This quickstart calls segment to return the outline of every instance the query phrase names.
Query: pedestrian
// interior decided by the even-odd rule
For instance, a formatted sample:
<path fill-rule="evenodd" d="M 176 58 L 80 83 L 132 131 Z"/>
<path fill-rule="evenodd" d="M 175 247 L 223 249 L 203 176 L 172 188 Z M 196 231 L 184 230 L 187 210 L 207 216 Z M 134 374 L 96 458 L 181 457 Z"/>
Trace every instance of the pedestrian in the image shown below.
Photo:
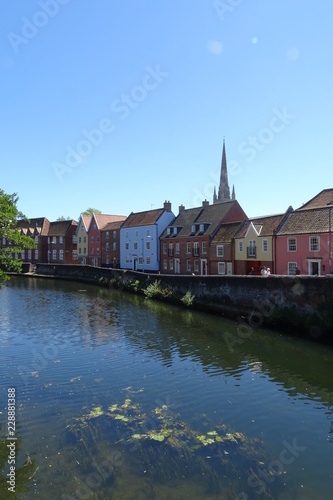
<path fill-rule="evenodd" d="M 254 275 L 255 273 L 254 267 L 252 267 L 249 273 L 249 275 Z"/>
<path fill-rule="evenodd" d="M 267 271 L 265 266 L 263 266 L 261 270 L 261 275 L 266 276 L 267 275 Z"/>
<path fill-rule="evenodd" d="M 267 276 L 270 276 L 271 274 L 270 268 L 267 268 Z"/>

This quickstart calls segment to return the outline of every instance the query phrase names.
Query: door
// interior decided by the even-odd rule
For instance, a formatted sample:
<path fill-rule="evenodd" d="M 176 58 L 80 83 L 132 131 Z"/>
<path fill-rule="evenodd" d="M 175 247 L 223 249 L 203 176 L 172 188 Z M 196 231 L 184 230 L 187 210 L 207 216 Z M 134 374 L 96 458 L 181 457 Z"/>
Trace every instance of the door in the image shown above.
<path fill-rule="evenodd" d="M 320 276 L 320 261 L 316 260 L 310 260 L 308 261 L 309 267 L 309 275 L 315 275 Z"/>
<path fill-rule="evenodd" d="M 207 260 L 205 259 L 201 259 L 201 275 L 207 275 Z"/>
<path fill-rule="evenodd" d="M 175 261 L 175 272 L 176 274 L 180 274 L 180 259 L 176 258 Z"/>
<path fill-rule="evenodd" d="M 232 275 L 232 262 L 227 262 L 227 275 Z"/>

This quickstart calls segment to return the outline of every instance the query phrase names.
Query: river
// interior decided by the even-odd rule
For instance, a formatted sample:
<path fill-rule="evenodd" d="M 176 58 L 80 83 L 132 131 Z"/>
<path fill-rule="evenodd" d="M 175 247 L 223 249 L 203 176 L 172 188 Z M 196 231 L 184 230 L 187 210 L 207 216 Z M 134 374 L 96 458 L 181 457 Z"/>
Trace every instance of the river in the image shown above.
<path fill-rule="evenodd" d="M 242 333 L 234 322 L 192 310 L 168 305 L 116 290 L 108 290 L 84 284 L 22 277 L 14 278 L 0 290 L 0 357 L 1 499 L 12 498 L 11 484 L 18 499 L 142 499 L 271 499 L 288 500 L 332 499 L 333 485 L 333 348 L 260 328 Z M 13 416 L 13 399 L 15 399 L 15 423 Z"/>

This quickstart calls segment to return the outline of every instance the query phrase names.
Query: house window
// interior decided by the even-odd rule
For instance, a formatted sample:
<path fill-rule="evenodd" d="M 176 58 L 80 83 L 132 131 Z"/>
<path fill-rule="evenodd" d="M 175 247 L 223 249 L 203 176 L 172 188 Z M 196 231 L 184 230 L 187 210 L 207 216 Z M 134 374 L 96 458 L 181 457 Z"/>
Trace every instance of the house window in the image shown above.
<path fill-rule="evenodd" d="M 169 226 L 167 229 L 167 236 L 170 236 L 171 234 L 171 229 Z"/>
<path fill-rule="evenodd" d="M 202 253 L 206 253 L 207 251 L 207 242 L 202 242 Z"/>
<path fill-rule="evenodd" d="M 81 247 L 79 247 L 79 254 L 81 254 Z"/>
<path fill-rule="evenodd" d="M 85 246 L 83 250 L 84 255 L 86 255 L 87 251 Z"/>
<path fill-rule="evenodd" d="M 63 250 L 59 250 L 59 260 L 63 261 Z"/>
<path fill-rule="evenodd" d="M 91 248 L 91 254 L 94 254 L 94 248 Z"/>
<path fill-rule="evenodd" d="M 116 244 L 117 246 L 116 242 L 113 242 L 113 248 L 112 246 L 114 252 L 115 250 L 116 252 Z"/>
<path fill-rule="evenodd" d="M 35 243 L 38 243 L 38 236 L 35 236 Z"/>
<path fill-rule="evenodd" d="M 109 239 L 109 231 L 106 231 L 106 239 Z"/>
<path fill-rule="evenodd" d="M 54 236 L 52 240 L 52 243 L 55 244 L 56 244 L 57 240 L 55 236 Z"/>
<path fill-rule="evenodd" d="M 52 259 L 55 260 L 56 260 L 57 256 L 57 250 L 53 250 L 52 255 Z"/>
<path fill-rule="evenodd" d="M 295 262 L 288 262 L 288 275 L 295 275 L 296 273 L 297 263 Z"/>
<path fill-rule="evenodd" d="M 6 244 L 6 240 L 4 237 L 2 241 L 3 246 L 7 245 Z"/>
<path fill-rule="evenodd" d="M 296 238 L 288 238 L 287 242 L 288 248 L 288 252 L 296 252 L 297 248 L 296 242 Z"/>
<path fill-rule="evenodd" d="M 127 241 L 125 244 L 125 249 L 128 250 L 129 248 L 129 244 Z"/>
<path fill-rule="evenodd" d="M 150 265 L 151 261 L 151 260 L 150 256 L 147 256 L 146 259 L 146 264 L 149 265 Z"/>
<path fill-rule="evenodd" d="M 92 235 L 91 237 L 91 243 L 95 242 L 94 241 L 94 237 Z"/>
<path fill-rule="evenodd" d="M 256 247 L 254 239 L 249 241 L 248 252 L 248 257 L 256 257 Z"/>
<path fill-rule="evenodd" d="M 106 251 L 109 251 L 109 244 L 107 241 L 106 246 Z"/>
<path fill-rule="evenodd" d="M 169 245 L 169 256 L 173 256 L 173 245 L 171 242 Z"/>
<path fill-rule="evenodd" d="M 125 260 L 126 264 L 130 263 L 129 262 L 129 257 L 127 254 Z"/>
<path fill-rule="evenodd" d="M 218 274 L 223 275 L 225 274 L 225 262 L 218 262 Z"/>
<path fill-rule="evenodd" d="M 180 253 L 180 245 L 181 244 L 177 243 L 175 245 L 175 253 L 178 254 Z"/>
<path fill-rule="evenodd" d="M 81 243 L 81 237 L 79 237 L 79 243 Z"/>
<path fill-rule="evenodd" d="M 138 261 L 141 266 L 143 263 L 143 257 L 141 256 L 139 256 Z"/>
<path fill-rule="evenodd" d="M 167 270 L 167 259 L 163 259 L 163 270 Z"/>
<path fill-rule="evenodd" d="M 30 249 L 28 251 L 28 260 L 31 260 L 32 256 L 32 253 Z"/>
<path fill-rule="evenodd" d="M 134 242 L 133 246 L 134 250 L 137 250 L 138 246 L 137 242 Z"/>
<path fill-rule="evenodd" d="M 146 231 L 146 236 L 149 236 L 150 232 L 148 228 Z"/>
<path fill-rule="evenodd" d="M 81 227 L 81 231 L 85 230 L 84 229 L 83 224 Z"/>
<path fill-rule="evenodd" d="M 187 260 L 187 272 L 191 272 L 191 260 Z"/>
<path fill-rule="evenodd" d="M 269 252 L 268 251 L 268 241 L 267 239 L 263 239 L 262 242 L 262 251 L 265 253 Z"/>
<path fill-rule="evenodd" d="M 195 234 L 196 230 L 196 228 L 195 224 L 191 226 L 191 233 L 194 234 Z"/>
<path fill-rule="evenodd" d="M 241 254 L 243 251 L 243 243 L 244 242 L 240 241 L 238 243 L 238 250 Z"/>
<path fill-rule="evenodd" d="M 93 229 L 96 230 L 96 224 L 93 224 Z"/>
<path fill-rule="evenodd" d="M 99 255 L 99 247 L 97 247 L 96 252 L 97 255 Z"/>
<path fill-rule="evenodd" d="M 146 241 L 146 249 L 149 250 L 150 250 L 150 241 Z"/>
<path fill-rule="evenodd" d="M 96 242 L 99 243 L 99 236 L 96 237 Z"/>
<path fill-rule="evenodd" d="M 194 272 L 199 272 L 199 262 L 200 261 L 196 260 L 194 262 Z"/>
<path fill-rule="evenodd" d="M 191 253 L 191 242 L 188 242 L 187 244 L 187 248 L 186 253 L 189 254 Z"/>
<path fill-rule="evenodd" d="M 73 244 L 77 244 L 77 236 L 75 235 L 73 235 L 72 242 L 73 240 Z"/>
<path fill-rule="evenodd" d="M 217 245 L 216 252 L 217 257 L 224 257 L 224 245 Z"/>
<path fill-rule="evenodd" d="M 309 240 L 309 250 L 312 252 L 318 252 L 320 249 L 319 237 L 310 237 Z"/>
<path fill-rule="evenodd" d="M 199 229 L 200 233 L 204 233 L 204 224 L 200 224 L 200 225 Z"/>
<path fill-rule="evenodd" d="M 25 258 L 25 250 L 22 250 L 21 255 L 21 259 L 24 260 Z"/>
<path fill-rule="evenodd" d="M 116 236 L 116 232 L 114 229 L 113 233 L 113 237 L 115 240 Z"/>
<path fill-rule="evenodd" d="M 176 236 L 177 234 L 177 227 L 174 227 L 173 230 L 173 235 Z"/>
<path fill-rule="evenodd" d="M 193 249 L 193 255 L 195 256 L 199 256 L 199 242 L 194 242 Z"/>
<path fill-rule="evenodd" d="M 174 264 L 173 259 L 170 259 L 169 264 L 169 269 L 171 272 L 174 268 Z"/>
<path fill-rule="evenodd" d="M 38 257 L 38 251 L 36 248 L 35 253 L 35 258 L 37 261 Z"/>
<path fill-rule="evenodd" d="M 167 244 L 163 244 L 163 254 L 166 255 L 167 253 Z"/>
<path fill-rule="evenodd" d="M 59 239 L 59 243 L 62 244 L 63 244 L 63 236 L 60 236 Z"/>

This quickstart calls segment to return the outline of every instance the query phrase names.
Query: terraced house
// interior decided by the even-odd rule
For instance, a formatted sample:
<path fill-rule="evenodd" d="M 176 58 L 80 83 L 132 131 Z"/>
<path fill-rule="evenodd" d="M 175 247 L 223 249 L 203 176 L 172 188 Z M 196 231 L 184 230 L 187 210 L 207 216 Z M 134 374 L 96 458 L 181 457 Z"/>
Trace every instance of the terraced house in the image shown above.
<path fill-rule="evenodd" d="M 78 224 L 76 232 L 77 240 L 77 250 L 79 263 L 83 265 L 87 265 L 88 255 L 88 230 L 90 223 L 91 219 L 91 215 L 81 215 Z"/>
<path fill-rule="evenodd" d="M 120 221 L 124 221 L 126 218 L 126 216 L 120 215 L 98 214 L 93 214 L 91 218 L 87 233 L 88 233 L 88 259 L 87 264 L 94 266 L 102 266 L 102 244 L 101 231 L 108 223 Z"/>
<path fill-rule="evenodd" d="M 77 238 L 76 236 L 77 222 L 73 220 L 67 220 L 63 221 L 56 221 L 50 223 L 48 234 L 48 262 L 54 264 L 78 264 L 77 247 Z"/>

